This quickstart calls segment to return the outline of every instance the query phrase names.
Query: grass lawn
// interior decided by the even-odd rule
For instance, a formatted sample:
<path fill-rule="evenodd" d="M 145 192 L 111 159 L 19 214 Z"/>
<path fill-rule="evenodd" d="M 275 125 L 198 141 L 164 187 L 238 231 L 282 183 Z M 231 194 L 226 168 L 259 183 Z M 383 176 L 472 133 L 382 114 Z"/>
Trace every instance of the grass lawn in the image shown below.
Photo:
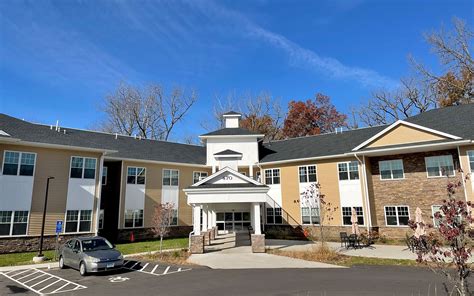
<path fill-rule="evenodd" d="M 155 251 L 159 250 L 159 243 L 160 245 L 159 239 L 157 240 L 131 243 L 119 244 L 115 247 L 125 255 L 129 254 L 145 252 L 151 251 Z M 18 265 L 33 264 L 32 259 L 38 252 L 26 252 L 24 253 L 0 254 L 0 266 L 9 266 Z M 188 247 L 188 238 L 178 238 L 176 239 L 167 239 L 163 240 L 163 249 L 186 248 Z M 54 256 L 54 251 L 45 251 L 44 255 L 51 261 Z"/>

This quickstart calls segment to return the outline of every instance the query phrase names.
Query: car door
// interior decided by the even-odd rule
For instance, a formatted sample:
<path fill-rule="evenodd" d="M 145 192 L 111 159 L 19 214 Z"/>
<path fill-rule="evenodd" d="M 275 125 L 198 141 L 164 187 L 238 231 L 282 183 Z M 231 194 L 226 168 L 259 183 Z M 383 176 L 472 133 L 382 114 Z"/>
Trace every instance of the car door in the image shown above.
<path fill-rule="evenodd" d="M 72 240 L 67 241 L 63 247 L 62 251 L 62 255 L 64 262 L 65 265 L 70 266 L 71 264 L 72 249 L 74 245 L 74 239 L 70 239 Z"/>
<path fill-rule="evenodd" d="M 80 242 L 79 240 L 75 240 L 71 253 L 71 264 L 70 266 L 74 268 L 79 268 L 79 266 L 81 255 L 81 249 Z"/>

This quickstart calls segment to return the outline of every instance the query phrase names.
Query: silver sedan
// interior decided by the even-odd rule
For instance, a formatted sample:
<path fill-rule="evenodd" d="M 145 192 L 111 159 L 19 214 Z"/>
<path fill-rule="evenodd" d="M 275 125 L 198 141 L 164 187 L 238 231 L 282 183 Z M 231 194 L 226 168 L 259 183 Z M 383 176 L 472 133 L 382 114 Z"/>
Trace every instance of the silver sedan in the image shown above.
<path fill-rule="evenodd" d="M 83 237 L 71 239 L 64 244 L 60 251 L 59 262 L 59 266 L 61 269 L 67 267 L 78 269 L 81 275 L 84 276 L 88 273 L 92 273 L 97 272 L 120 268 L 123 266 L 123 256 L 109 241 L 102 237 L 97 236 L 95 237 Z"/>

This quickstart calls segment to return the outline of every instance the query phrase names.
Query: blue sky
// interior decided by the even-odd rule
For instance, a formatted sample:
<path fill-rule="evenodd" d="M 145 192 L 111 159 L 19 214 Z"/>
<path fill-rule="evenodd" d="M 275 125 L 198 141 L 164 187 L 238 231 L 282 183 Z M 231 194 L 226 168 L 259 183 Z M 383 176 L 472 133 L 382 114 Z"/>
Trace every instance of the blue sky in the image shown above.
<path fill-rule="evenodd" d="M 329 95 L 338 109 L 344 112 L 352 105 L 365 101 L 373 89 L 395 87 L 399 78 L 410 73 L 406 57 L 410 54 L 437 70 L 437 62 L 423 39 L 423 33 L 449 26 L 454 16 L 468 20 L 472 27 L 473 5 L 471 1 L 418 1 L 414 0 L 398 1 L 344 1 L 340 0 L 300 1 L 265 0 L 247 1 L 91 1 L 35 1 L 5 0 L 0 2 L 0 112 L 37 122 L 51 124 L 59 120 L 62 126 L 85 128 L 93 127 L 103 116 L 99 110 L 103 97 L 115 89 L 120 80 L 139 85 L 157 81 L 168 88 L 178 86 L 198 90 L 199 100 L 183 123 L 178 126 L 172 138 L 177 139 L 202 133 L 201 122 L 208 120 L 216 96 L 225 96 L 230 93 L 256 93 L 265 91 L 280 99 L 285 106 L 289 100 L 304 100 L 319 92 Z"/>

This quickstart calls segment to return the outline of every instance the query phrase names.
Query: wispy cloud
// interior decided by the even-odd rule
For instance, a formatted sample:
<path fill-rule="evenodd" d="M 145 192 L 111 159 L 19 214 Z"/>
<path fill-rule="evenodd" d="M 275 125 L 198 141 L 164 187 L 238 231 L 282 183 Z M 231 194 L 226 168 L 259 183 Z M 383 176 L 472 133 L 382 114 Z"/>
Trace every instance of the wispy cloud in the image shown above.
<path fill-rule="evenodd" d="M 312 50 L 306 48 L 290 40 L 284 36 L 266 29 L 252 21 L 241 13 L 228 9 L 213 2 L 198 2 L 202 12 L 212 16 L 224 19 L 228 22 L 234 22 L 234 26 L 238 27 L 239 30 L 249 37 L 263 42 L 283 51 L 288 55 L 290 63 L 294 66 L 306 68 L 328 76 L 337 79 L 353 80 L 365 87 L 376 88 L 382 87 L 391 88 L 396 86 L 398 82 L 373 70 L 363 67 L 347 65 L 335 58 L 323 56 Z"/>

